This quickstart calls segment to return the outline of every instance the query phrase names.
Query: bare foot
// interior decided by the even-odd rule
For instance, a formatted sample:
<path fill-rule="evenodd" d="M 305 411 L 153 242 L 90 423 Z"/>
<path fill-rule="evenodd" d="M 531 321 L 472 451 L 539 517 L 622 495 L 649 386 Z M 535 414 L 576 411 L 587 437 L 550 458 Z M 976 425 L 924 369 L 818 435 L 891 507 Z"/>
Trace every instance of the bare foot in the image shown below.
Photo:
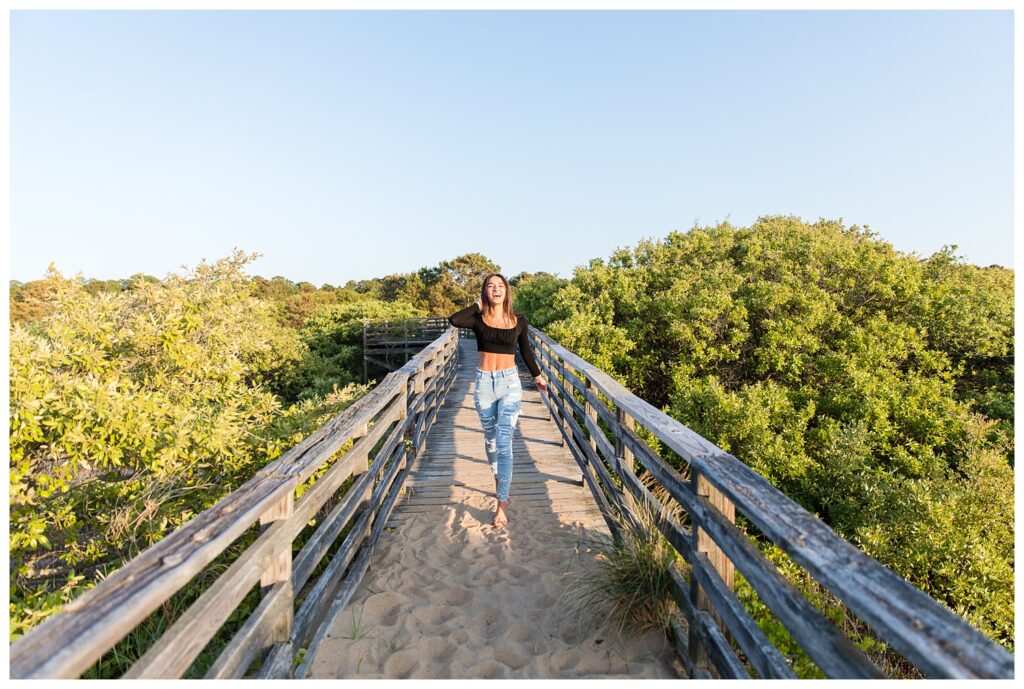
<path fill-rule="evenodd" d="M 508 520 L 505 511 L 507 505 L 507 501 L 499 501 L 498 504 L 495 515 L 492 521 L 492 526 L 499 527 L 507 526 Z"/>

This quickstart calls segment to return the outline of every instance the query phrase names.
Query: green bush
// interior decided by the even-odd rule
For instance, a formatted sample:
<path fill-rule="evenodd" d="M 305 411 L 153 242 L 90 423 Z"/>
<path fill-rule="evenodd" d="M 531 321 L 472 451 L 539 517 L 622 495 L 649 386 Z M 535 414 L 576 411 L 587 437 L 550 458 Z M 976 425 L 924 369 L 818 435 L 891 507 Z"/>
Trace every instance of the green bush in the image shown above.
<path fill-rule="evenodd" d="M 619 634 L 628 629 L 639 631 L 668 628 L 676 607 L 671 591 L 672 581 L 670 570 L 678 565 L 679 557 L 655 527 L 656 516 L 639 504 L 633 507 L 638 523 L 619 522 L 620 535 L 616 537 L 599 531 L 592 532 L 583 543 L 595 554 L 596 566 L 580 568 L 563 582 L 563 596 L 566 602 L 565 614 L 583 625 L 593 624 L 596 618 Z"/>
<path fill-rule="evenodd" d="M 826 520 L 835 530 L 1010 649 L 1013 645 L 1013 270 L 965 265 L 948 248 L 926 259 L 901 253 L 868 230 L 825 220 L 810 224 L 791 217 L 766 217 L 744 229 L 725 224 L 671 233 L 664 240 L 646 241 L 577 269 L 571 282 L 554 293 L 554 304 L 567 314 L 545 330 L 569 349 L 613 374 L 639 395 L 756 469 L 783 492 Z"/>
<path fill-rule="evenodd" d="M 273 388 L 285 400 L 300 400 L 325 395 L 336 387 L 341 387 L 361 381 L 363 365 L 362 336 L 364 319 L 383 319 L 423 317 L 424 312 L 402 302 L 384 302 L 374 299 L 366 299 L 358 301 L 325 306 L 316 311 L 297 332 L 307 352 L 301 361 L 292 362 L 288 371 Z"/>
<path fill-rule="evenodd" d="M 232 491 L 264 465 L 367 391 L 362 385 L 333 391 L 284 409 L 270 389 L 310 351 L 297 332 L 276 323 L 272 304 L 254 298 L 242 268 L 255 257 L 238 254 L 162 281 L 134 280 L 124 292 L 92 291 L 52 270 L 48 278 L 48 315 L 11 328 L 10 464 L 11 634 L 15 639 L 103 576 Z"/>
<path fill-rule="evenodd" d="M 517 281 L 513 287 L 514 305 L 516 311 L 527 315 L 531 325 L 537 328 L 542 329 L 552 322 L 566 317 L 568 314 L 556 304 L 555 297 L 560 290 L 567 285 L 569 281 L 546 274 L 542 274 Z"/>

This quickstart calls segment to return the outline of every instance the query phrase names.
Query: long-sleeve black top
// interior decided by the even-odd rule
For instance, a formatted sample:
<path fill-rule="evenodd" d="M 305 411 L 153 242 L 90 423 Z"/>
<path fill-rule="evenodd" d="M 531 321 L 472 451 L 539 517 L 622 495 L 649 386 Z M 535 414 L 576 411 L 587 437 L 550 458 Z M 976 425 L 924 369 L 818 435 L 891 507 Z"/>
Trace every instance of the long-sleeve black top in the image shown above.
<path fill-rule="evenodd" d="M 450 324 L 457 327 L 472 329 L 476 336 L 478 351 L 514 355 L 517 341 L 523 358 L 532 375 L 537 378 L 541 372 L 530 347 L 527 334 L 528 322 L 524 315 L 517 315 L 517 325 L 512 328 L 494 328 L 484 323 L 479 305 L 475 302 L 468 307 L 457 312 L 449 317 Z"/>

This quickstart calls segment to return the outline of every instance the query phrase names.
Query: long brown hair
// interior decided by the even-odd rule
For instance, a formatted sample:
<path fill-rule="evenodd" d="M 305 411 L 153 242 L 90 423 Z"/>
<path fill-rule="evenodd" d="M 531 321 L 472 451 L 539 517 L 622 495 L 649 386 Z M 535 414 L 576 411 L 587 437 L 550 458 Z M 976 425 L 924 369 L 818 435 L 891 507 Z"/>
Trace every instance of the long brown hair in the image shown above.
<path fill-rule="evenodd" d="M 502 310 L 506 322 L 510 321 L 514 323 L 518 323 L 517 314 L 513 311 L 512 302 L 512 290 L 506 278 L 501 273 L 491 273 L 486 276 L 483 281 L 481 287 L 481 303 L 485 305 L 485 310 L 492 309 L 486 288 L 488 281 L 493 277 L 497 277 L 501 279 L 504 284 L 505 292 L 505 297 Z"/>

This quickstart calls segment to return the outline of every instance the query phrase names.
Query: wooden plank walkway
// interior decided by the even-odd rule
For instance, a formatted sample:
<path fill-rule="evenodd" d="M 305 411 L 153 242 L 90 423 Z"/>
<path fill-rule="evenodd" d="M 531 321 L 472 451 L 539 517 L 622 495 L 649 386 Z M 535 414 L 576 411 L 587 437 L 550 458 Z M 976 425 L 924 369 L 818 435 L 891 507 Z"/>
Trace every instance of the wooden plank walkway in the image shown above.
<path fill-rule="evenodd" d="M 574 619 L 568 614 L 573 576 L 597 565 L 588 537 L 609 532 L 568 448 L 562 446 L 560 435 L 527 371 L 520 370 L 524 391 L 522 411 L 513 441 L 514 468 L 507 528 L 490 526 L 495 503 L 493 478 L 483 451 L 483 435 L 472 399 L 478 357 L 474 340 L 461 341 L 458 376 L 408 480 L 406 497 L 397 505 L 363 582 L 352 600 L 308 651 L 313 659 L 307 678 L 568 678 L 580 677 L 673 678 L 681 675 L 676 659 L 662 632 L 621 636 L 600 628 L 605 614 L 596 610 L 593 619 Z"/>
<path fill-rule="evenodd" d="M 407 483 L 409 496 L 394 513 L 392 521 L 400 523 L 424 512 L 436 511 L 439 506 L 465 506 L 468 499 L 483 498 L 487 509 L 493 513 L 494 479 L 483 450 L 483 434 L 473 400 L 473 390 L 478 359 L 475 341 L 465 339 L 460 342 L 459 366 L 456 380 L 428 438 L 426 451 L 413 468 Z M 514 468 L 510 496 L 514 507 L 509 510 L 510 523 L 513 518 L 513 509 L 520 514 L 525 510 L 547 514 L 565 524 L 578 524 L 587 528 L 608 530 L 588 489 L 582 485 L 582 475 L 578 465 L 562 442 L 561 435 L 528 372 L 520 368 L 520 378 L 524 393 L 519 421 L 513 439 Z M 483 520 L 489 525 L 491 515 Z M 468 500 L 474 504 L 480 500 Z"/>

